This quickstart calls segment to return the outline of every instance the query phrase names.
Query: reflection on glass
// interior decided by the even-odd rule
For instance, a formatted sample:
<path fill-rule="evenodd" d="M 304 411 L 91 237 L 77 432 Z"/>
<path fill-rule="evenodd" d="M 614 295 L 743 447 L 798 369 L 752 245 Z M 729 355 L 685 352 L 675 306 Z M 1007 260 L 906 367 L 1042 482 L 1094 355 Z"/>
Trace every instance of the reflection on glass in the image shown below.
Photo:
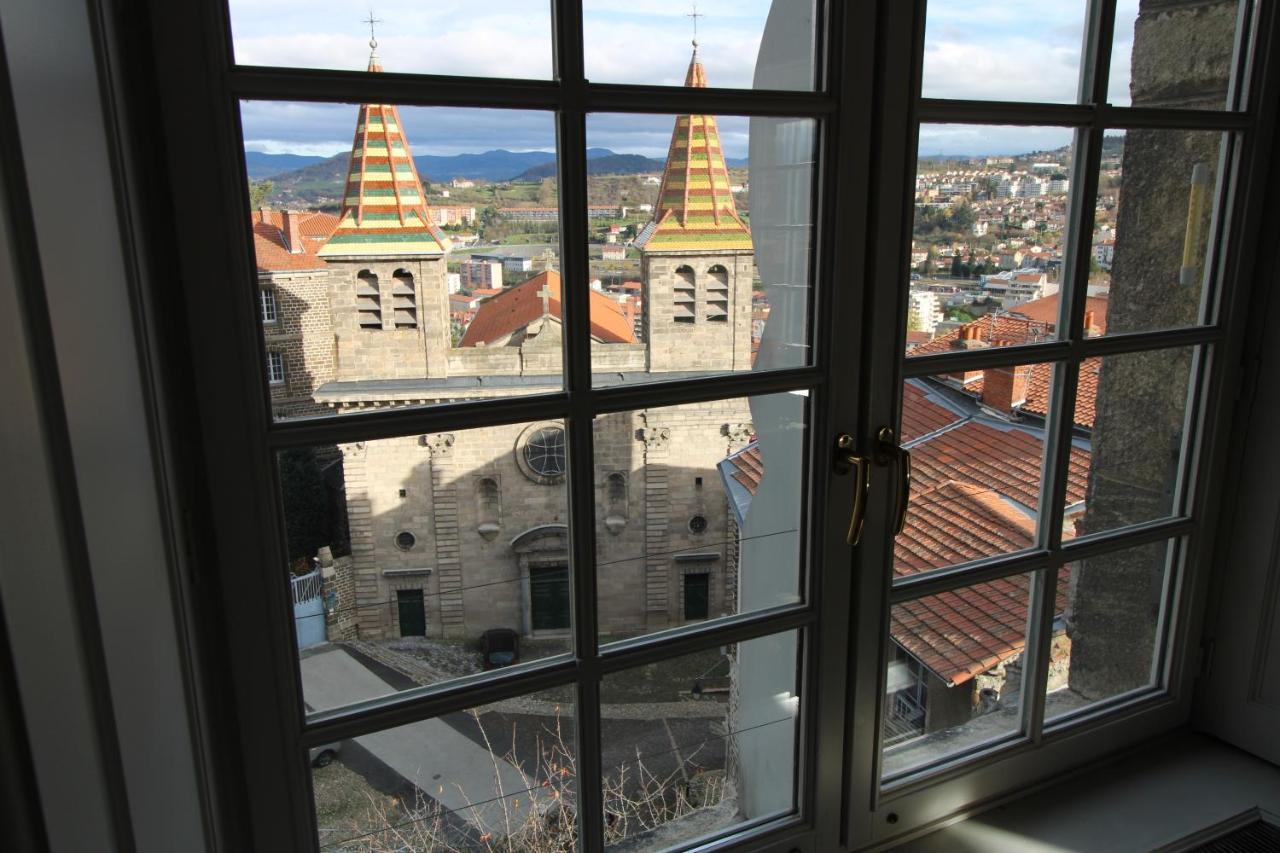
<path fill-rule="evenodd" d="M 1055 625 L 1049 667 L 1045 716 L 1046 722 L 1110 698 L 1154 685 L 1160 680 L 1156 668 L 1160 658 L 1160 643 L 1171 562 L 1175 554 L 1174 541 L 1163 541 L 1084 559 L 1061 569 L 1058 586 L 1069 588 L 1067 607 Z"/>
<path fill-rule="evenodd" d="M 278 459 L 290 563 L 289 572 L 304 700 L 312 713 L 348 705 L 373 697 L 569 651 L 571 620 L 567 495 L 563 477 L 565 452 L 563 424 L 547 421 L 282 451 Z"/>
<path fill-rule="evenodd" d="M 1076 102 L 1085 19 L 1089 3 L 1082 1 L 1043 3 L 1026 0 L 930 0 L 927 10 L 922 95 L 927 98 L 953 98 L 1006 101 Z"/>
<path fill-rule="evenodd" d="M 1020 731 L 1027 630 L 1031 601 L 1031 575 L 1022 574 L 994 580 L 894 605 L 891 610 L 890 637 L 884 714 L 882 776 L 887 779 L 944 760 Z M 1065 606 L 1065 586 L 1058 593 Z"/>
<path fill-rule="evenodd" d="M 809 362 L 809 279 L 813 218 L 811 207 L 816 122 L 809 120 L 696 115 L 666 116 L 596 114 L 588 119 L 589 167 L 592 360 L 596 386 L 802 366 Z M 693 85 L 701 81 L 696 63 L 689 74 Z"/>
<path fill-rule="evenodd" d="M 1167 130 L 1109 131 L 1104 140 L 1094 225 L 1085 328 L 1086 336 L 1159 330 L 1199 323 L 1201 297 L 1208 274 L 1209 251 L 1213 241 L 1213 214 L 1218 192 L 1218 172 L 1225 135 L 1219 132 Z"/>
<path fill-rule="evenodd" d="M 250 213 L 257 279 L 254 309 L 262 321 L 273 414 L 279 419 L 390 406 L 425 405 L 560 390 L 562 369 L 559 213 L 554 176 L 556 141 L 550 113 L 441 108 L 398 108 L 389 105 L 287 104 L 244 101 L 241 111 L 253 209 Z M 331 156 L 285 161 L 263 153 L 280 137 L 296 148 L 325 145 Z M 355 128 L 353 143 L 327 143 L 323 134 L 347 135 Z M 460 147 L 485 154 L 433 154 Z M 531 149 L 517 153 L 494 149 L 502 145 Z"/>
<path fill-rule="evenodd" d="M 602 680 L 602 771 L 607 846 L 633 851 L 665 850 L 703 836 L 717 834 L 741 822 L 791 812 L 795 801 L 796 721 L 799 710 L 798 676 L 799 632 L 792 631 L 689 654 L 607 676 Z"/>
<path fill-rule="evenodd" d="M 601 415 L 595 420 L 597 581 L 601 638 L 613 640 L 686 624 L 800 601 L 800 551 L 807 398 L 801 393 L 786 393 Z"/>
<path fill-rule="evenodd" d="M 311 0 L 304 4 L 280 0 L 228 0 L 235 58 L 238 64 L 344 70 L 363 70 L 374 40 L 377 48 L 373 52 L 387 71 L 425 74 L 549 79 L 552 75 L 551 9 L 546 0 L 491 0 L 460 15 L 450 7 L 407 0 L 381 0 L 374 8 L 337 0 Z"/>
<path fill-rule="evenodd" d="M 1225 109 L 1232 73 L 1240 0 L 1222 0 L 1171 7 L 1135 0 L 1119 0 L 1116 9 L 1108 100 L 1114 105 L 1168 108 Z"/>
<path fill-rule="evenodd" d="M 1030 343 L 1056 338 L 1065 246 L 1068 242 L 1067 215 L 1074 150 L 1070 128 L 922 125 L 920 129 L 907 321 L 906 354 L 913 356 L 1002 343 Z"/>
<path fill-rule="evenodd" d="M 1090 458 L 1083 500 L 1074 500 L 1074 493 L 1069 492 L 1064 521 L 1064 536 L 1092 534 L 1166 517 L 1172 512 L 1182 462 L 1190 379 L 1195 351 L 1192 347 L 1110 355 L 1085 361 L 1081 364 L 1076 405 L 1077 442 L 1086 441 Z M 1077 490 L 1078 484 L 1071 481 L 1067 488 Z"/>
<path fill-rule="evenodd" d="M 1053 364 L 1040 363 L 977 369 L 961 373 L 911 379 L 904 382 L 901 443 L 912 455 L 911 496 L 904 529 L 895 541 L 895 578 L 1034 547 L 1036 540 Z M 1070 495 L 1080 501 L 1089 460 L 1087 447 L 1072 447 Z M 984 343 L 979 339 L 964 339 L 971 343 Z"/>
<path fill-rule="evenodd" d="M 318 838 L 321 849 L 346 851 L 527 850 L 572 850 L 576 841 L 576 766 L 572 687 L 566 687 L 462 711 L 310 749 Z"/>
<path fill-rule="evenodd" d="M 623 0 L 583 0 L 584 68 L 586 77 L 593 82 L 680 86 L 684 79 L 691 41 L 711 72 L 710 85 L 723 88 L 810 90 L 814 89 L 815 0 L 744 0 L 693 4 L 634 3 Z"/>

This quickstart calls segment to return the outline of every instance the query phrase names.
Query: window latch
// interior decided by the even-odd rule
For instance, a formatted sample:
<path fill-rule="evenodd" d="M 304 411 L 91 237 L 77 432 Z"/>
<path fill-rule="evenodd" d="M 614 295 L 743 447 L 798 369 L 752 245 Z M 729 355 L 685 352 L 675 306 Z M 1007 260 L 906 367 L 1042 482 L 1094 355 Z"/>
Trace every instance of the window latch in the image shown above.
<path fill-rule="evenodd" d="M 853 471 L 856 477 L 850 522 L 846 537 L 847 544 L 854 546 L 858 545 L 861 539 L 870 484 L 871 458 L 853 453 L 856 446 L 855 440 L 851 434 L 843 433 L 837 437 L 836 444 L 835 465 L 837 473 L 843 474 Z"/>

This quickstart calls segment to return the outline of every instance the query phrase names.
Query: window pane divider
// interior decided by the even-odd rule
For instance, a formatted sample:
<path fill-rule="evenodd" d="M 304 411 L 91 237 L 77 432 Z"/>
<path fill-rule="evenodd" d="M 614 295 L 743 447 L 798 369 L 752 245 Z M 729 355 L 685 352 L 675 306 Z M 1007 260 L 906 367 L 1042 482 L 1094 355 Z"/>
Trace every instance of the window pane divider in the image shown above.
<path fill-rule="evenodd" d="M 835 113 L 837 103 L 830 95 L 813 92 L 642 85 L 636 84 L 592 84 L 582 80 L 577 96 L 571 96 L 566 81 L 463 77 L 441 75 L 246 66 L 237 66 L 225 73 L 228 87 L 233 97 L 255 100 L 288 100 L 317 102 L 394 103 L 400 106 L 457 106 L 531 110 L 557 110 L 576 97 L 579 109 L 585 112 L 684 113 L 818 118 Z"/>
<path fill-rule="evenodd" d="M 1102 126 L 1111 129 L 1147 129 L 1244 130 L 1252 126 L 1253 118 L 1248 112 L 1144 107 L 1125 107 L 1102 103 L 1094 105 L 983 101 L 940 99 L 922 99 L 918 109 L 919 120 L 923 123 L 962 123 L 966 124 L 1031 126 L 1044 125 L 1075 127 Z"/>
<path fill-rule="evenodd" d="M 268 444 L 274 449 L 311 446 L 316 444 L 374 440 L 411 434 L 561 418 L 570 412 L 585 411 L 589 417 L 647 407 L 682 404 L 814 388 L 822 385 L 826 377 L 818 368 L 797 368 L 756 373 L 718 374 L 686 379 L 531 395 L 450 402 L 428 406 L 384 406 L 340 414 L 275 422 L 268 427 Z"/>

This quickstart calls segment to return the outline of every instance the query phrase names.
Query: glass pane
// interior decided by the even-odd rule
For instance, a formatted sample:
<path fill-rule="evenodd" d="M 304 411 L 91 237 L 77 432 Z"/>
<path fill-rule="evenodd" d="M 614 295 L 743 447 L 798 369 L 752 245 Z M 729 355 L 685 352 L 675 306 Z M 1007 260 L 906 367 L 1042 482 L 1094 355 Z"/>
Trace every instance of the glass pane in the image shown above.
<path fill-rule="evenodd" d="M 1161 680 L 1157 670 L 1160 661 L 1165 608 L 1176 541 L 1162 541 L 1081 560 L 1065 566 L 1059 574 L 1059 597 L 1053 633 L 1045 714 L 1046 722 L 1122 694 L 1156 685 Z"/>
<path fill-rule="evenodd" d="M 554 180 L 541 172 L 555 169 L 555 127 L 551 113 L 501 110 L 242 102 L 241 112 L 252 208 L 250 215 L 258 283 L 254 309 L 260 313 L 267 349 L 282 357 L 282 376 L 271 375 L 272 410 L 278 419 L 379 407 L 420 405 L 560 390 L 562 370 L 558 200 Z"/>
<path fill-rule="evenodd" d="M 289 570 L 304 699 L 309 711 L 320 711 L 395 692 L 570 651 L 571 618 L 565 436 L 559 422 L 533 422 L 284 451 L 278 457 L 290 562 Z"/>
<path fill-rule="evenodd" d="M 680 86 L 689 82 L 690 50 L 706 64 L 702 85 L 724 88 L 807 90 L 814 89 L 815 0 L 705 0 L 701 3 L 637 3 L 620 0 L 582 0 L 585 50 L 585 76 L 593 82 Z"/>
<path fill-rule="evenodd" d="M 601 640 L 606 642 L 705 619 L 800 602 L 800 554 L 806 451 L 807 395 L 794 392 L 601 415 L 595 420 L 597 576 Z"/>
<path fill-rule="evenodd" d="M 1087 478 L 1081 491 L 1078 473 L 1071 478 L 1063 526 L 1063 536 L 1093 534 L 1169 516 L 1175 509 L 1174 498 L 1180 479 L 1195 348 L 1185 348 L 1111 355 L 1082 362 L 1076 406 L 1077 445 L 1086 451 Z"/>
<path fill-rule="evenodd" d="M 588 119 L 591 276 L 592 360 L 596 386 L 802 366 L 810 362 L 810 260 L 813 232 L 812 193 L 816 123 L 808 119 L 594 114 Z"/>
<path fill-rule="evenodd" d="M 443 4 L 398 0 L 380 0 L 376 8 L 335 0 L 313 0 L 304 4 L 282 0 L 229 0 L 235 62 L 240 64 L 358 71 L 366 69 L 400 73 L 549 79 L 553 74 L 550 3 L 537 0 L 489 0 L 483 6 L 468 8 L 465 15 Z M 376 48 L 371 50 L 370 16 L 373 20 Z"/>
<path fill-rule="evenodd" d="M 602 772 L 607 846 L 628 851 L 656 851 L 681 846 L 695 838 L 721 833 L 739 823 L 787 813 L 794 809 L 800 646 L 799 631 L 791 631 L 685 655 L 607 676 L 601 682 L 602 720 Z"/>
<path fill-rule="evenodd" d="M 1031 600 L 1031 574 L 1017 574 L 892 606 L 884 714 L 882 778 L 888 779 L 961 754 L 991 742 L 1017 734 L 1021 729 L 1022 684 L 1027 658 L 1025 653 Z"/>
<path fill-rule="evenodd" d="M 1209 274 L 1210 250 L 1214 242 L 1213 215 L 1219 192 L 1219 167 L 1224 145 L 1230 138 L 1219 132 L 1168 130 L 1108 131 L 1104 145 L 1096 207 L 1085 334 L 1090 335 L 1148 331 L 1193 325 L 1200 322 L 1202 294 Z"/>
<path fill-rule="evenodd" d="M 1116 13 L 1108 99 L 1113 105 L 1167 108 L 1225 109 L 1232 73 L 1240 0 L 1216 0 L 1212 2 L 1175 5 L 1119 0 Z"/>
<path fill-rule="evenodd" d="M 911 452 L 913 472 L 906 525 L 895 541 L 894 577 L 902 577 L 1033 547 L 1036 542 L 1052 364 L 1043 363 L 978 369 L 962 373 L 910 379 L 903 383 L 902 445 Z M 1087 452 L 1073 449 L 1072 464 L 1079 499 L 1088 461 Z"/>
<path fill-rule="evenodd" d="M 977 320 L 986 340 L 1001 339 L 1015 344 L 1056 338 L 1064 246 L 1067 239 L 1067 214 L 1074 147 L 1070 128 L 957 125 L 922 125 L 920 129 L 907 322 L 907 354 L 916 355 L 945 351 L 957 345 L 962 326 Z"/>
<path fill-rule="evenodd" d="M 927 7 L 922 97 L 1011 101 L 1076 102 L 1085 22 L 1088 3 L 1083 0 L 1048 3 L 1019 0 L 930 0 Z"/>
<path fill-rule="evenodd" d="M 576 841 L 576 734 L 571 685 L 554 690 L 510 699 L 310 749 L 318 841 L 322 849 L 374 853 L 381 851 L 500 850 L 572 850 Z"/>

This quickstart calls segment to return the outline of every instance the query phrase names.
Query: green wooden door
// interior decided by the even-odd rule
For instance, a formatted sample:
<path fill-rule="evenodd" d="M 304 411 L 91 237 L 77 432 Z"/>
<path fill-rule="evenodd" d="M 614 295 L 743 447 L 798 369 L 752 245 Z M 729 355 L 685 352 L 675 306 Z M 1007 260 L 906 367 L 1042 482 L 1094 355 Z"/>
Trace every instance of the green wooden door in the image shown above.
<path fill-rule="evenodd" d="M 698 573 L 684 575 L 684 619 L 689 620 L 699 620 L 708 618 L 709 610 L 709 573 Z"/>
<path fill-rule="evenodd" d="M 397 590 L 397 597 L 400 631 L 400 636 L 425 636 L 426 623 L 423 593 L 418 589 L 413 590 Z"/>
<path fill-rule="evenodd" d="M 561 630 L 570 628 L 570 593 L 568 569 L 564 566 L 530 568 L 530 596 L 532 628 L 536 631 L 543 630 Z"/>

